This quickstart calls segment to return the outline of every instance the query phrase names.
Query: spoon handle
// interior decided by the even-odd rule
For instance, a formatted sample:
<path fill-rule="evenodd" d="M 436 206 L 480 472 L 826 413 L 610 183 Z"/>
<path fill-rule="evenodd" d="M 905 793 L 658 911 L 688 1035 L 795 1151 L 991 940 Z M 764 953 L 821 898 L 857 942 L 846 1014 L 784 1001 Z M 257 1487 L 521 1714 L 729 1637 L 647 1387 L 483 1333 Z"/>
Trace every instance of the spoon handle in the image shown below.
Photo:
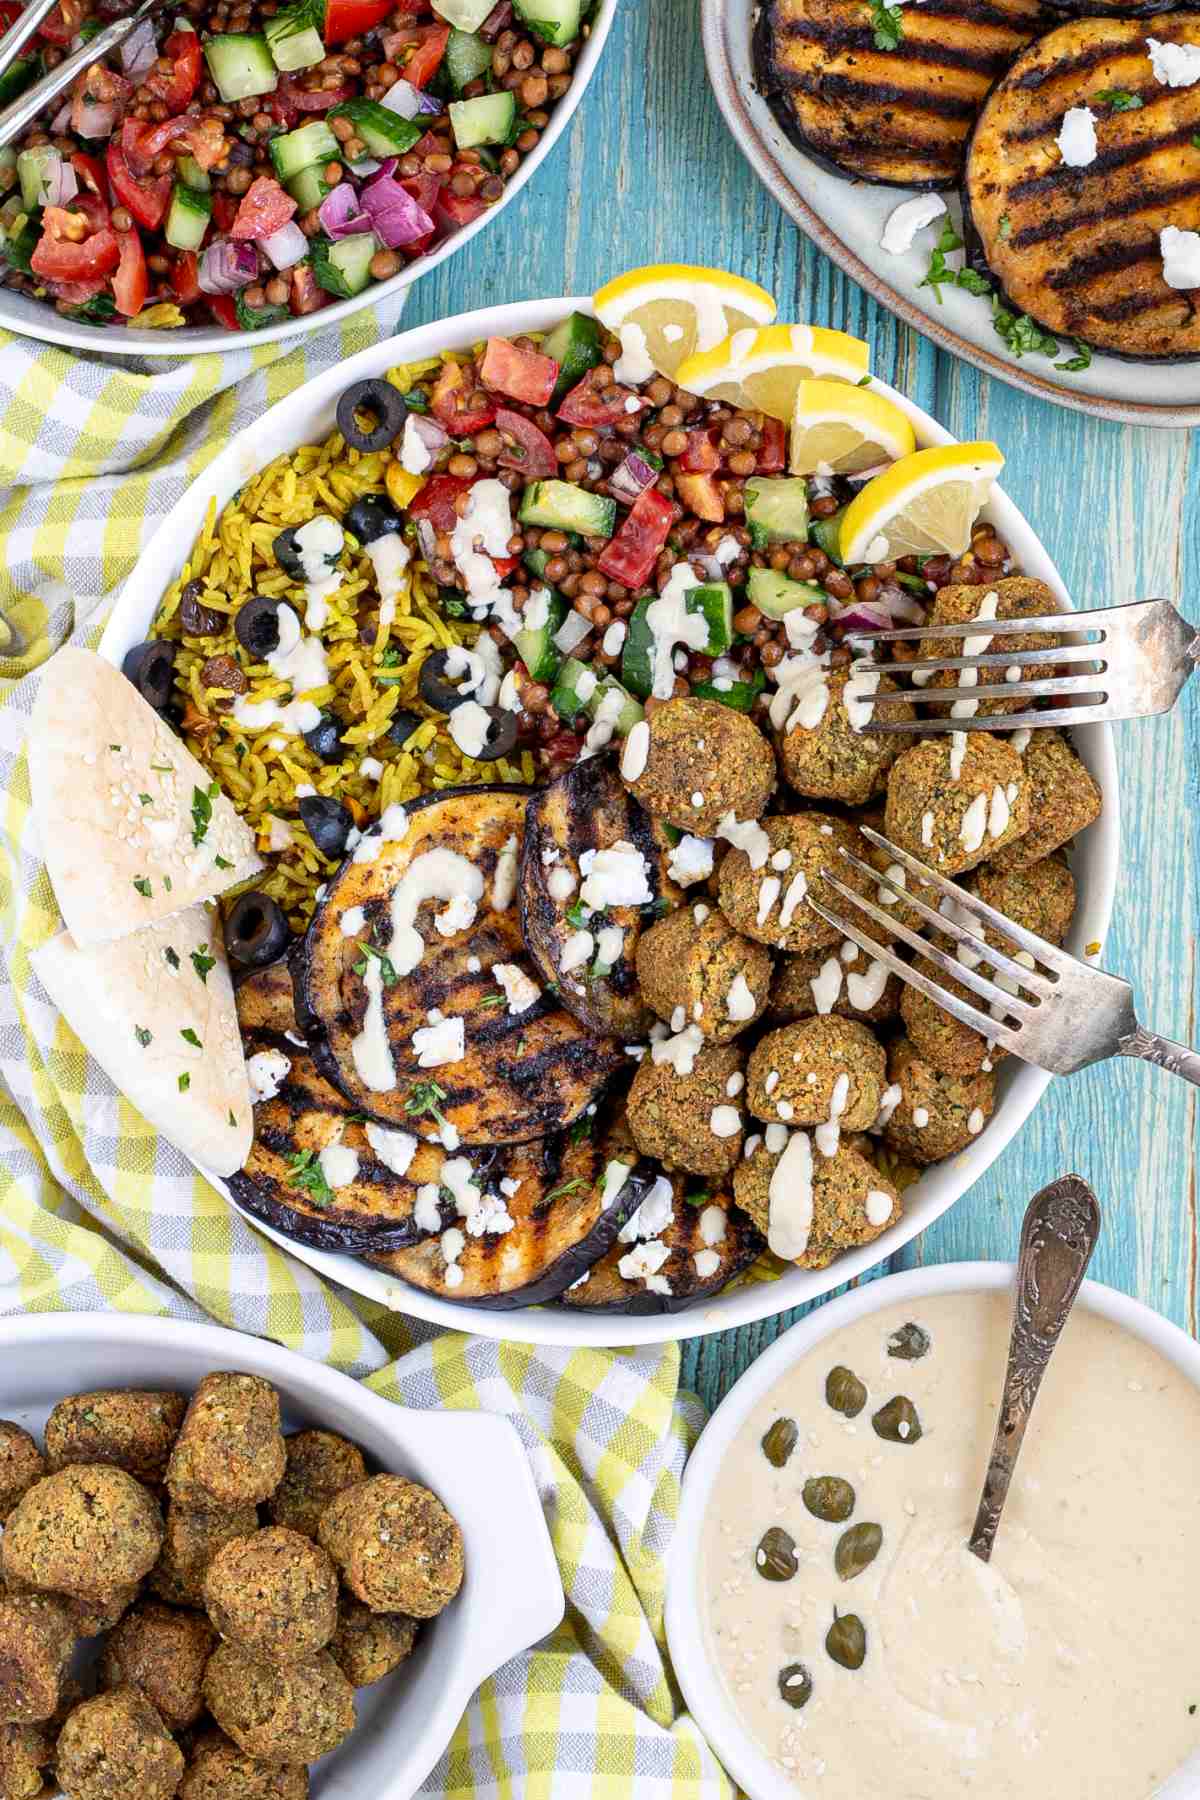
<path fill-rule="evenodd" d="M 1099 1234 L 1100 1210 L 1095 1194 L 1079 1176 L 1067 1175 L 1041 1190 L 1029 1204 L 1022 1228 L 1008 1362 L 996 1431 L 979 1507 L 968 1548 L 983 1561 L 988 1562 L 1028 1422 L 1047 1366 L 1080 1287 Z"/>

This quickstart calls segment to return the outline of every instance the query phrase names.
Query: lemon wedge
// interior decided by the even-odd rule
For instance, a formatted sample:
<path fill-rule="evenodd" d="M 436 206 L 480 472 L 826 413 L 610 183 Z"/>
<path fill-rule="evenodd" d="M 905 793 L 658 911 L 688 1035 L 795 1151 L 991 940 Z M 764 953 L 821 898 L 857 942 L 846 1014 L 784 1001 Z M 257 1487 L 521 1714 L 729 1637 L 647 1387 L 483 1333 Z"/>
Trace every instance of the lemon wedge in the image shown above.
<path fill-rule="evenodd" d="M 709 350 L 700 350 L 678 368 L 676 378 L 680 386 L 702 397 L 761 412 L 787 423 L 792 420 L 799 383 L 815 376 L 854 384 L 867 373 L 869 352 L 867 343 L 835 329 L 799 324 L 739 330 Z"/>
<path fill-rule="evenodd" d="M 907 415 L 884 395 L 833 379 L 810 379 L 799 382 L 792 424 L 791 471 L 794 475 L 854 473 L 910 455 L 916 448 L 915 436 Z"/>
<path fill-rule="evenodd" d="M 628 272 L 603 286 L 593 297 L 596 314 L 607 329 L 622 338 L 624 378 L 632 383 L 647 379 L 656 371 L 673 378 L 682 363 L 696 352 L 710 351 L 731 333 L 769 323 L 778 311 L 774 299 L 764 289 L 745 279 L 720 270 L 684 265 L 652 265 Z"/>
<path fill-rule="evenodd" d="M 839 549 L 846 565 L 895 560 L 906 555 L 961 555 L 969 548 L 971 529 L 1005 460 L 996 443 L 981 441 L 914 451 L 868 482 L 847 508 L 841 523 Z"/>

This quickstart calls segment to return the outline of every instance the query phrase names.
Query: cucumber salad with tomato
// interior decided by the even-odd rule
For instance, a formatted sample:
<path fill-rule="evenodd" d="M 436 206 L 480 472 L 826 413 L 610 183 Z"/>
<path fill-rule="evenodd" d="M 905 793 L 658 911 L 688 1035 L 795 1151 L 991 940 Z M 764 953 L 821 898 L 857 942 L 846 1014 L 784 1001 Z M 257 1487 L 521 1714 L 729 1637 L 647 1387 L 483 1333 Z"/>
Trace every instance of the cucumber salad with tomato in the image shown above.
<path fill-rule="evenodd" d="M 118 52 L 86 68 L 11 147 L 0 148 L 0 280 L 82 322 L 160 328 L 212 324 L 249 331 L 280 324 L 389 279 L 496 204 L 570 86 L 596 0 L 183 0 L 137 27 Z M 125 9 L 123 0 L 60 0 L 0 78 L 0 109 Z M 0 29 L 20 16 L 14 0 L 0 0 Z"/>

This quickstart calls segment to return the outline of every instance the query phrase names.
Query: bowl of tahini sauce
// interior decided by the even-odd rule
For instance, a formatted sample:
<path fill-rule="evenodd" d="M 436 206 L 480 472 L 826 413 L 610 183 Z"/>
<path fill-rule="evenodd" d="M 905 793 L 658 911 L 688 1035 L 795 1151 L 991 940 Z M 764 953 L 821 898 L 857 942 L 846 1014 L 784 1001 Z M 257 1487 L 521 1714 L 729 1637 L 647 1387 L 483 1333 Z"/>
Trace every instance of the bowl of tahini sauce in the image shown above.
<path fill-rule="evenodd" d="M 1086 1283 L 1043 1383 L 989 1565 L 966 1550 L 994 1432 L 1010 1329 L 1013 1268 L 997 1264 L 955 1264 L 884 1279 L 833 1302 L 788 1331 L 737 1384 L 714 1415 L 688 1465 L 668 1584 L 667 1626 L 672 1656 L 690 1709 L 729 1771 L 753 1800 L 1030 1800 L 1177 1800 L 1200 1795 L 1200 1346 L 1145 1307 L 1103 1286 Z"/>

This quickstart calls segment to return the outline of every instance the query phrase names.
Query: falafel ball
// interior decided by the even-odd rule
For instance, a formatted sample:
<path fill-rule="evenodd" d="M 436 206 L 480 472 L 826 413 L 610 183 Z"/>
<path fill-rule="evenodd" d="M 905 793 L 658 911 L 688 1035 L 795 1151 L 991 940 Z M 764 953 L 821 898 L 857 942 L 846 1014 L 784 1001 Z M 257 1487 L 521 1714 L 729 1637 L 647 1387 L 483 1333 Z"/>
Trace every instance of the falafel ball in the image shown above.
<path fill-rule="evenodd" d="M 723 1177 L 733 1169 L 740 1155 L 743 1138 L 743 1122 L 738 1098 L 743 1082 L 743 1057 L 736 1045 L 703 1045 L 698 1026 L 692 1025 L 663 1045 L 654 1045 L 638 1066 L 626 1103 L 626 1119 L 641 1154 L 656 1157 L 669 1169 L 681 1169 L 697 1175 Z M 672 1056 L 655 1057 L 669 1049 Z"/>
<path fill-rule="evenodd" d="M 822 1156 L 808 1132 L 771 1126 L 763 1142 L 739 1166 L 734 1177 L 734 1199 L 768 1238 L 769 1247 L 778 1255 L 806 1269 L 823 1269 L 848 1249 L 871 1242 L 899 1218 L 902 1209 L 898 1190 L 874 1165 L 847 1144 L 841 1144 L 833 1157 Z"/>
<path fill-rule="evenodd" d="M 871 719 L 897 723 L 915 719 L 914 707 L 904 698 L 873 705 L 876 696 L 900 695 L 899 687 L 888 675 L 854 667 L 828 670 L 823 681 L 827 699 L 819 721 L 810 728 L 796 717 L 803 708 L 780 707 L 783 722 L 774 734 L 781 770 L 795 792 L 812 798 L 839 801 L 852 806 L 864 805 L 885 788 L 888 770 L 907 741 L 903 734 L 871 732 Z"/>
<path fill-rule="evenodd" d="M 886 1055 L 868 1027 L 858 1021 L 832 1017 L 817 1017 L 783 1026 L 764 1035 L 751 1055 L 747 1070 L 746 1103 L 753 1116 L 767 1123 L 780 1122 L 837 1131 L 867 1130 L 877 1119 L 886 1078 Z"/>
<path fill-rule="evenodd" d="M 762 824 L 769 852 L 759 867 L 753 867 L 747 850 L 735 848 L 724 857 L 719 874 L 720 907 L 729 921 L 744 936 L 791 953 L 802 953 L 840 942 L 843 934 L 806 904 L 807 895 L 841 915 L 855 911 L 821 877 L 825 868 L 855 891 L 874 895 L 874 884 L 840 856 L 841 848 L 862 859 L 865 845 L 857 829 L 840 818 L 815 811 L 765 819 Z"/>
<path fill-rule="evenodd" d="M 45 1477 L 26 1493 L 8 1518 L 0 1545 L 0 1564 L 6 1576 L 33 1587 L 95 1600 L 112 1595 L 114 1590 L 139 1581 L 153 1567 L 161 1547 L 163 1532 L 161 1513 L 151 1494 L 124 1471 L 107 1465 L 73 1465 Z"/>
<path fill-rule="evenodd" d="M 134 1687 L 150 1701 L 171 1731 L 181 1730 L 197 1722 L 204 1708 L 202 1686 L 204 1670 L 217 1642 L 217 1633 L 201 1614 L 167 1607 L 159 1601 L 146 1600 L 133 1607 L 107 1637 L 98 1669 L 102 1688 Z"/>
<path fill-rule="evenodd" d="M 972 732 L 925 738 L 902 753 L 889 772 L 884 834 L 904 850 L 951 877 L 995 856 L 997 851 L 1021 838 L 1030 829 L 1032 784 L 1016 750 L 989 732 Z"/>
<path fill-rule="evenodd" d="M 766 1017 L 773 1022 L 785 1023 L 816 1016 L 835 1016 L 872 1024 L 887 1022 L 899 1015 L 901 982 L 882 962 L 870 957 L 851 941 L 846 939 L 841 945 L 781 958 L 777 964 Z"/>
<path fill-rule="evenodd" d="M 240 1372 L 215 1372 L 204 1377 L 191 1400 L 168 1464 L 166 1482 L 173 1499 L 187 1506 L 231 1507 L 256 1504 L 269 1498 L 281 1481 L 286 1463 L 278 1395 L 268 1382 L 256 1375 Z"/>
<path fill-rule="evenodd" d="M 227 1543 L 211 1561 L 203 1584 L 208 1615 L 224 1639 L 232 1639 L 263 1660 L 282 1662 L 302 1661 L 326 1646 L 336 1630 L 338 1585 L 335 1569 L 328 1555 L 308 1537 L 285 1527 L 273 1526 Z"/>
<path fill-rule="evenodd" d="M 72 1464 L 104 1464 L 119 1467 L 146 1485 L 154 1486 L 162 1483 L 169 1457 L 187 1407 L 184 1396 L 175 1392 L 103 1390 L 69 1397 L 56 1404 L 45 1426 L 46 1465 L 52 1472 Z"/>
<path fill-rule="evenodd" d="M 1025 775 L 1030 788 L 1030 827 L 1017 841 L 996 846 L 987 857 L 998 871 L 1024 868 L 1050 855 L 1092 824 L 1101 812 L 1102 800 L 1098 786 L 1063 734 L 1055 729 L 1035 729 L 1023 757 Z"/>
<path fill-rule="evenodd" d="M 309 1800 L 309 1774 L 306 1765 L 279 1761 L 269 1762 L 246 1754 L 217 1728 L 202 1734 L 193 1748 L 179 1791 L 179 1800 Z"/>
<path fill-rule="evenodd" d="M 76 1639 L 67 1608 L 54 1595 L 24 1594 L 0 1598 L 0 1722 L 18 1724 L 36 1723 L 51 1718 L 59 1703 L 61 1686 Z"/>
<path fill-rule="evenodd" d="M 204 1607 L 204 1578 L 211 1560 L 224 1545 L 233 1539 L 247 1536 L 258 1530 L 258 1515 L 254 1504 L 230 1508 L 185 1506 L 169 1499 L 166 1510 L 162 1551 L 149 1579 L 150 1589 L 170 1604 L 198 1608 Z"/>
<path fill-rule="evenodd" d="M 361 1449 L 343 1437 L 327 1430 L 309 1429 L 285 1437 L 286 1467 L 282 1481 L 268 1503 L 268 1513 L 273 1523 L 301 1533 L 315 1540 L 321 1514 L 338 1492 L 366 1478 L 367 1470 Z"/>
<path fill-rule="evenodd" d="M 184 1770 L 184 1757 L 152 1705 L 135 1689 L 126 1685 L 85 1701 L 70 1713 L 58 1738 L 56 1764 L 59 1780 L 70 1800 L 172 1800 Z"/>
<path fill-rule="evenodd" d="M 392 1474 L 378 1474 L 339 1494 L 322 1515 L 318 1542 L 333 1559 L 350 1591 L 375 1613 L 404 1613 L 420 1619 L 435 1617 L 457 1594 L 464 1575 L 464 1553 L 461 1529 L 434 1493 L 420 1484 Z"/>
<path fill-rule="evenodd" d="M 43 1774 L 53 1759 L 55 1734 L 45 1721 L 31 1724 L 0 1723 L 0 1800 L 37 1800 L 50 1793 Z"/>
<path fill-rule="evenodd" d="M 106 1591 L 100 1595 L 85 1597 L 63 1595 L 76 1634 L 82 1638 L 95 1637 L 114 1628 L 137 1599 L 141 1590 L 141 1582 L 136 1582 Z"/>
<path fill-rule="evenodd" d="M 0 1420 L 0 1524 L 5 1521 L 19 1500 L 46 1472 L 45 1460 L 34 1439 L 26 1430 L 14 1421 Z"/>
<path fill-rule="evenodd" d="M 924 1166 L 957 1153 L 973 1141 L 991 1116 L 995 1102 L 995 1075 L 987 1070 L 966 1077 L 941 1073 L 919 1054 L 909 1038 L 898 1039 L 888 1051 L 889 1080 L 900 1087 L 901 1096 L 884 1129 L 884 1142 L 908 1161 Z"/>
<path fill-rule="evenodd" d="M 1044 582 L 1024 576 L 1015 576 L 977 585 L 955 584 L 939 589 L 927 619 L 929 626 L 978 623 L 978 629 L 966 635 L 982 641 L 964 649 L 965 639 L 939 637 L 921 640 L 916 658 L 941 662 L 971 654 L 1003 654 L 1011 660 L 1004 665 L 978 669 L 976 688 L 999 691 L 979 694 L 976 716 L 991 716 L 1023 710 L 1031 704 L 1026 698 L 1005 697 L 1009 670 L 1020 670 L 1020 680 L 1037 680 L 1048 672 L 1036 663 L 1021 665 L 1021 653 L 1060 646 L 1061 636 L 1037 634 L 993 635 L 988 632 L 988 621 L 1041 617 L 1061 611 L 1057 596 Z M 946 669 L 934 675 L 926 690 L 963 685 L 963 671 Z"/>
<path fill-rule="evenodd" d="M 628 787 L 648 812 L 687 833 L 712 838 L 721 820 L 730 812 L 740 821 L 756 820 L 762 815 L 776 780 L 775 759 L 769 742 L 748 717 L 716 701 L 684 696 L 656 705 L 647 715 L 648 734 L 644 766 L 635 774 L 630 760 L 642 740 L 635 737 L 622 759 L 622 774 Z"/>
<path fill-rule="evenodd" d="M 375 1684 L 400 1665 L 412 1653 L 420 1622 L 404 1614 L 385 1614 L 372 1611 L 344 1590 L 339 1599 L 337 1631 L 329 1646 L 329 1653 L 354 1688 Z"/>
<path fill-rule="evenodd" d="M 216 1647 L 205 1672 L 204 1693 L 209 1710 L 223 1731 L 247 1755 L 267 1761 L 313 1762 L 335 1749 L 355 1727 L 354 1691 L 327 1651 L 285 1667 L 258 1659 L 239 1645 L 227 1640 Z"/>
<path fill-rule="evenodd" d="M 1076 908 L 1076 885 L 1070 869 L 1058 856 L 1051 856 L 1027 865 L 999 868 L 986 864 L 974 871 L 966 886 L 981 900 L 1028 930 L 1056 945 L 1063 944 Z M 989 930 L 985 934 L 995 946 L 1012 952 L 1011 941 L 1006 941 L 1002 933 Z"/>
<path fill-rule="evenodd" d="M 709 1043 L 728 1043 L 758 1018 L 766 1006 L 773 964 L 769 950 L 736 932 L 717 909 L 699 901 L 679 908 L 641 934 L 636 949 L 637 976 L 642 996 L 657 1016 L 681 1030 L 685 1024 L 697 1024 Z"/>
<path fill-rule="evenodd" d="M 942 1074 L 969 1076 L 992 1067 L 1006 1056 L 1006 1050 L 993 1040 L 977 1032 L 916 988 L 906 984 L 901 1001 L 901 1013 L 908 1036 L 918 1054 Z M 917 958 L 913 968 L 933 980 L 949 994 L 986 1013 L 988 1004 L 963 984 L 925 958 Z M 995 972 L 983 966 L 979 972 L 993 978 Z"/>

